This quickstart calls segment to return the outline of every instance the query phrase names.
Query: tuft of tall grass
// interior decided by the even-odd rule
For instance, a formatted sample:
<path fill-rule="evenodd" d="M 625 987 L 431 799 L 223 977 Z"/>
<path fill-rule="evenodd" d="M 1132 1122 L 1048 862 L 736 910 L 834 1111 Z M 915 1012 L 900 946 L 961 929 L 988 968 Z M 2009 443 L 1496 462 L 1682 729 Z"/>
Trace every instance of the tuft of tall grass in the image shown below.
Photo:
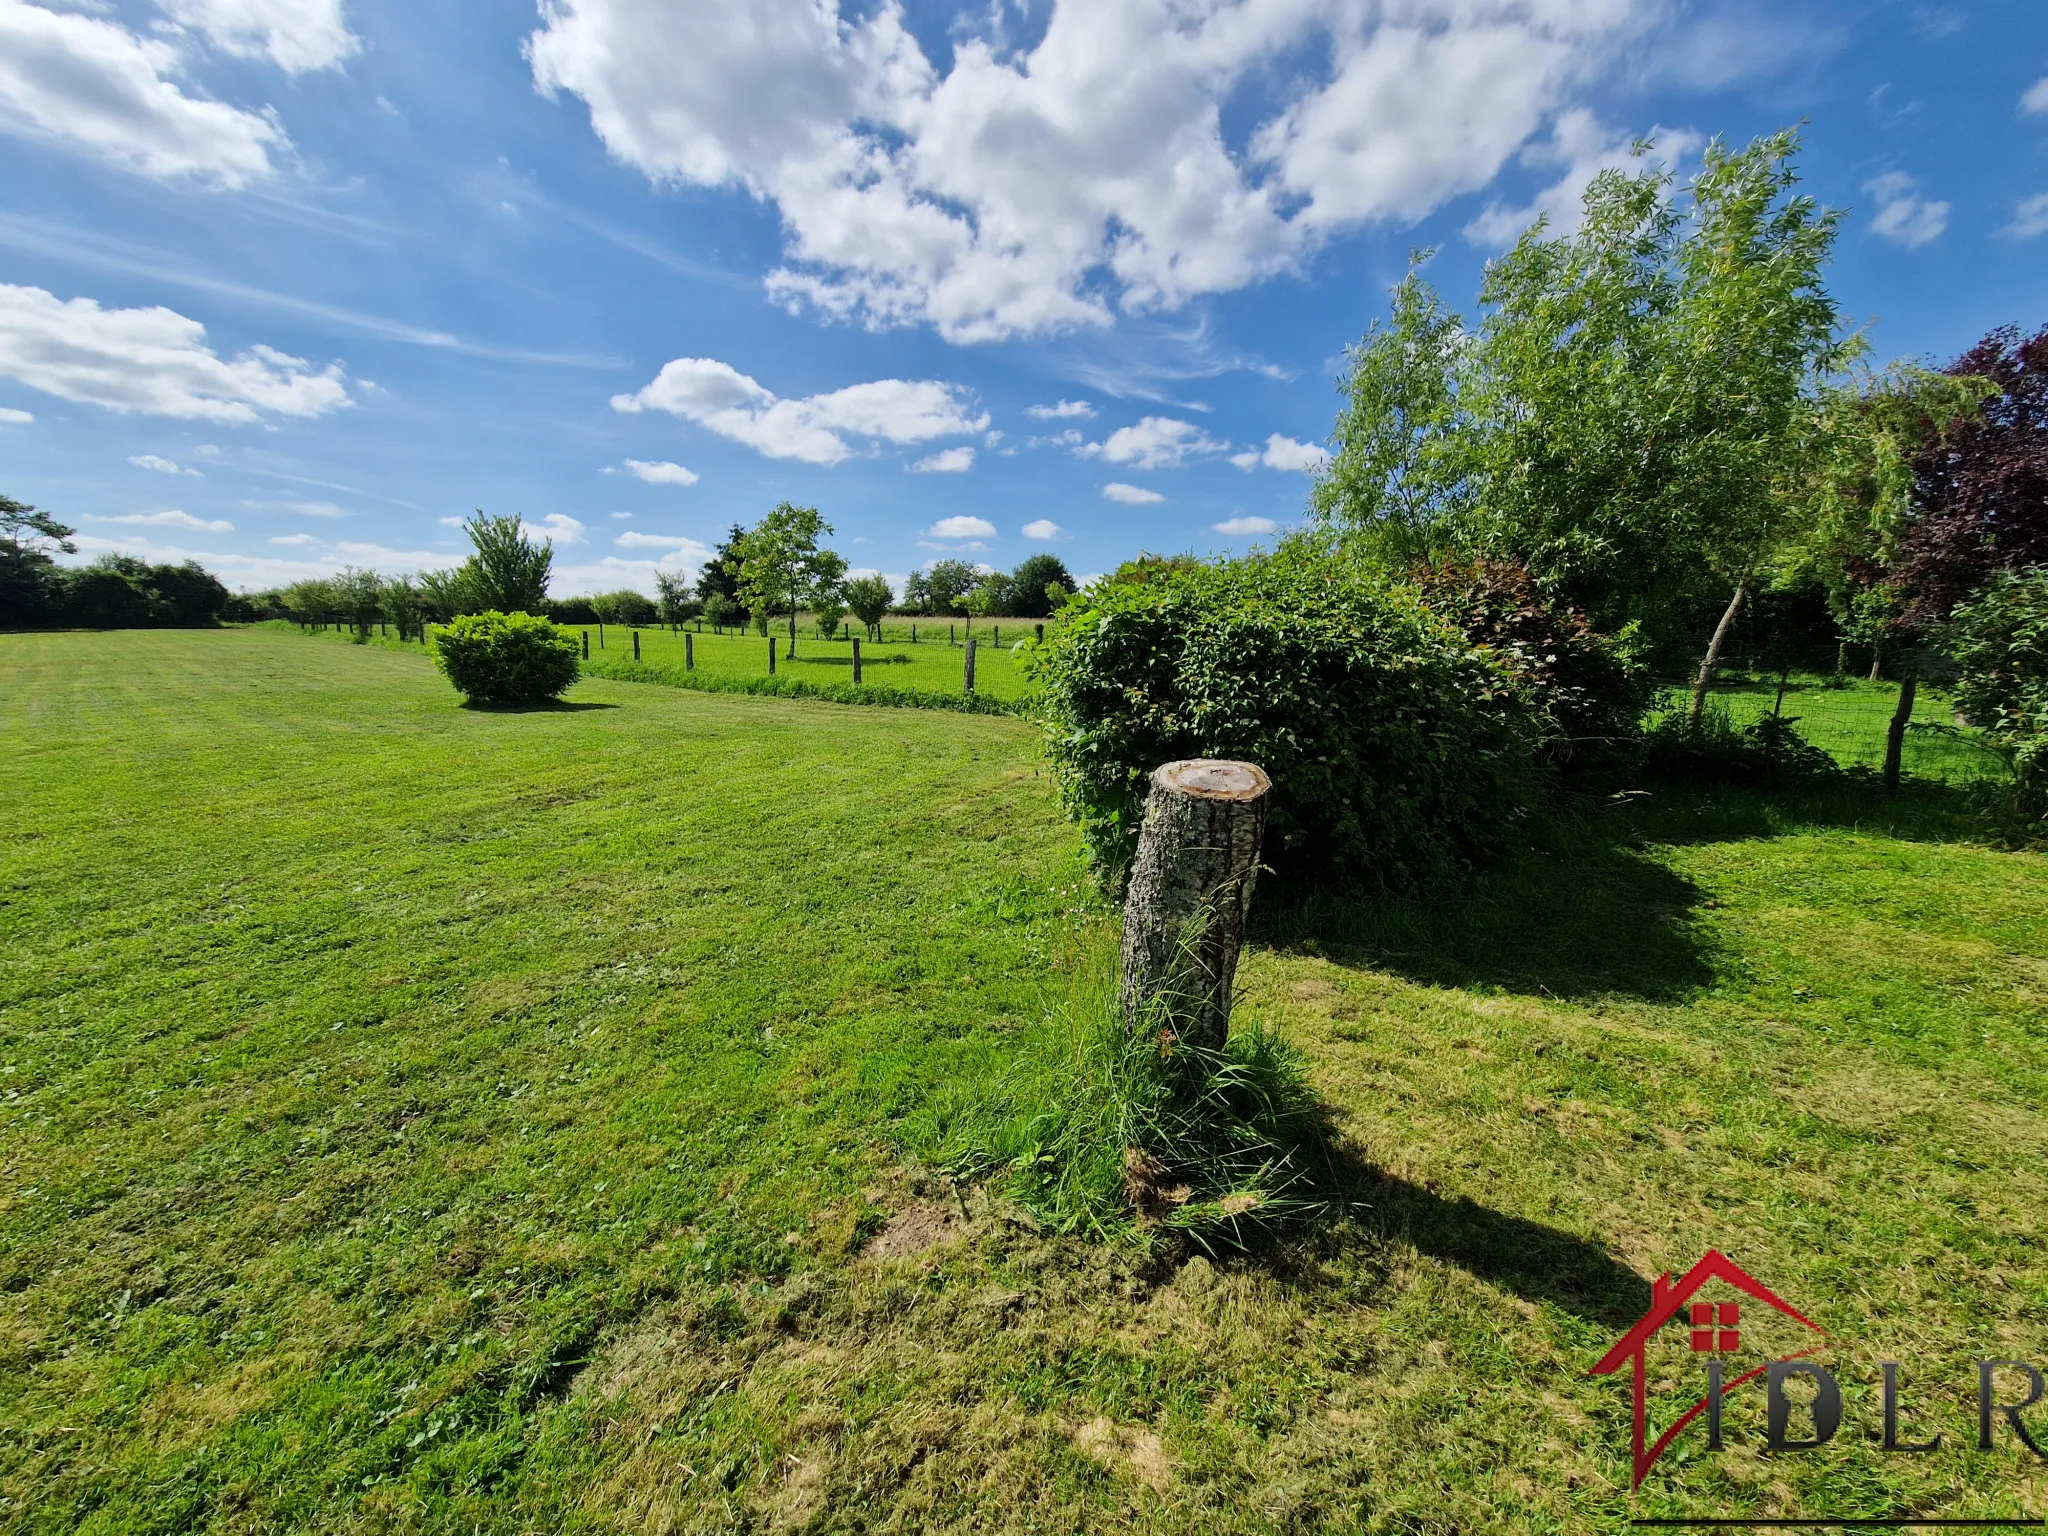
<path fill-rule="evenodd" d="M 1103 985 L 1052 1006 L 1045 1026 L 983 1094 L 955 1109 L 942 1136 L 942 1158 L 957 1175 L 991 1178 L 1032 1217 L 1055 1231 L 1121 1242 L 1148 1228 L 1181 1232 L 1205 1249 L 1244 1246 L 1257 1234 L 1325 1211 L 1330 1132 L 1327 1115 L 1309 1087 L 1302 1055 L 1274 1030 L 1256 1026 L 1234 1032 L 1220 1052 L 1190 1046 L 1159 1018 L 1129 1025 L 1120 1015 L 1113 986 Z"/>

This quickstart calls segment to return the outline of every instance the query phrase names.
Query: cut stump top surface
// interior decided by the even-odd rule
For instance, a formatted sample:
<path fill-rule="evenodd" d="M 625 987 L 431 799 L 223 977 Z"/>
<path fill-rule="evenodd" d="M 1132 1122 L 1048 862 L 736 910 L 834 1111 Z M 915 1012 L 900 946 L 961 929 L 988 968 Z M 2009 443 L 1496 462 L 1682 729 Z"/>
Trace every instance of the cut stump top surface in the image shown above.
<path fill-rule="evenodd" d="M 1155 770 L 1151 780 L 1157 787 L 1199 798 L 1244 802 L 1258 799 L 1270 789 L 1271 782 L 1267 774 L 1255 764 L 1221 759 L 1197 759 L 1170 762 Z"/>

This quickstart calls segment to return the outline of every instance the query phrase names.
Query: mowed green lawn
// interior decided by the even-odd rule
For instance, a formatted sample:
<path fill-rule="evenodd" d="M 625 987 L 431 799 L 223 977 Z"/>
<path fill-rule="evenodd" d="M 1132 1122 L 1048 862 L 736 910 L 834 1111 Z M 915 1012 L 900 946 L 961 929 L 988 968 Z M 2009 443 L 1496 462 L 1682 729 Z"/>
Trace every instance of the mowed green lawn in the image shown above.
<path fill-rule="evenodd" d="M 1051 1039 L 1059 1006 L 1113 964 L 1114 916 L 1090 898 L 1024 721 L 584 682 L 559 711 L 466 711 L 420 656 L 259 630 L 0 637 L 0 726 L 11 772 L 0 872 L 0 1526 L 31 1531 L 1621 1531 L 1632 1514 L 2041 1514 L 2048 1478 L 2012 1441 L 1974 1453 L 1974 1359 L 2047 1359 L 2048 860 L 1974 844 L 1942 795 L 1776 807 L 1742 796 L 1656 794 L 1540 844 L 1467 891 L 1425 904 L 1271 914 L 1244 968 L 1243 1019 L 1279 1025 L 1301 1048 L 1342 1133 L 1338 1220 L 1245 1257 L 1055 1239 L 944 1172 L 950 1116 Z M 1666 1463 L 1628 1495 L 1626 1381 L 1585 1371 L 1648 1303 L 1649 1278 L 1722 1248 L 1830 1330 L 1850 1422 L 1826 1451 L 1766 1458 L 1754 1393 L 1730 1400 L 1730 1452 Z M 1879 1360 L 1905 1360 L 1913 1435 L 1947 1432 L 1937 1454 L 1880 1457 L 1871 1387 Z M 1700 1391 L 1681 1340 L 1655 1360 L 1654 1383 Z"/>

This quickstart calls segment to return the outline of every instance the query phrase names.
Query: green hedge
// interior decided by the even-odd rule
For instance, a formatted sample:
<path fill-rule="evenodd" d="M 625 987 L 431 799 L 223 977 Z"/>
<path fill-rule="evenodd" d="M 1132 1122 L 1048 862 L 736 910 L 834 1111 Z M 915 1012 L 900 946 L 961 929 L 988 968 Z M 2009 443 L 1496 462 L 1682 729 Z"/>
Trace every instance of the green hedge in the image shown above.
<path fill-rule="evenodd" d="M 1169 760 L 1206 756 L 1253 760 L 1274 779 L 1265 861 L 1282 878 L 1378 888 L 1410 887 L 1490 856 L 1543 791 L 1543 723 L 1506 664 L 1428 608 L 1416 589 L 1304 551 L 1218 564 L 1148 568 L 1143 581 L 1101 583 L 1069 604 L 1035 658 L 1053 771 L 1101 874 L 1116 884 L 1132 859 L 1151 770 Z"/>

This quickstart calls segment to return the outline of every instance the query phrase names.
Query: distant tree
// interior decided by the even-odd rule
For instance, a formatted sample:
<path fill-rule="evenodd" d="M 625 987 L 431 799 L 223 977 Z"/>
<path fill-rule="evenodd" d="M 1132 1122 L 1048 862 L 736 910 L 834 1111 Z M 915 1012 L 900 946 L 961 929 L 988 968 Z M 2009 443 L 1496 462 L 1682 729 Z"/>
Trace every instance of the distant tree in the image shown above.
<path fill-rule="evenodd" d="M 933 609 L 929 579 L 926 573 L 920 570 L 914 570 L 907 576 L 901 602 L 907 611 L 917 614 L 931 614 Z"/>
<path fill-rule="evenodd" d="M 740 550 L 746 531 L 739 523 L 731 526 L 726 540 L 715 548 L 711 557 L 700 570 L 696 585 L 696 597 L 707 604 L 715 593 L 735 607 L 744 607 L 739 588 Z"/>
<path fill-rule="evenodd" d="M 1045 618 L 1051 615 L 1054 605 L 1046 589 L 1057 583 L 1063 596 L 1074 589 L 1074 579 L 1058 557 L 1048 552 L 1028 556 L 1009 577 L 1003 615 L 1022 618 Z"/>
<path fill-rule="evenodd" d="M 1951 377 L 1984 379 L 1992 390 L 1979 412 L 1944 439 L 1924 447 L 1914 464 L 1916 511 L 1901 539 L 1895 579 L 1909 622 L 1938 624 L 1998 572 L 2048 563 L 2048 327 L 2025 339 L 2014 326 L 1991 333 L 1945 370 Z"/>
<path fill-rule="evenodd" d="M 408 639 L 422 632 L 421 592 L 415 578 L 408 574 L 385 579 L 380 596 L 381 603 L 390 620 L 397 627 L 400 639 Z"/>
<path fill-rule="evenodd" d="M 0 496 L 0 628 L 22 628 L 59 621 L 64 598 L 64 582 L 51 552 L 75 553 L 74 530 L 34 507 Z"/>
<path fill-rule="evenodd" d="M 469 562 L 458 568 L 421 571 L 417 578 L 423 619 L 446 622 L 458 616 L 479 610 L 480 604 L 470 580 L 471 568 Z"/>
<path fill-rule="evenodd" d="M 178 627 L 209 627 L 219 623 L 231 603 L 231 594 L 222 582 L 196 562 L 189 560 L 179 565 L 160 564 L 149 567 L 149 583 L 166 611 L 165 622 Z"/>
<path fill-rule="evenodd" d="M 69 622 L 90 628 L 103 629 L 155 627 L 163 622 L 164 611 L 147 584 L 145 563 L 132 557 L 110 554 L 71 574 L 66 584 L 65 615 Z"/>
<path fill-rule="evenodd" d="M 963 605 L 964 596 L 981 583 L 982 575 L 973 565 L 961 560 L 949 558 L 936 561 L 923 575 L 928 598 L 929 611 L 938 615 L 960 614 L 966 611 Z"/>
<path fill-rule="evenodd" d="M 895 597 L 887 580 L 878 573 L 852 579 L 845 586 L 845 598 L 853 614 L 863 625 L 869 638 L 879 640 L 882 623 Z"/>
<path fill-rule="evenodd" d="M 833 530 L 815 509 L 782 502 L 742 536 L 740 544 L 740 596 L 763 628 L 767 617 L 779 613 L 787 614 L 790 638 L 796 637 L 796 614 L 802 605 L 830 599 L 847 567 L 842 556 L 820 547 L 819 540 Z"/>
<path fill-rule="evenodd" d="M 592 608 L 605 623 L 624 625 L 647 625 L 656 622 L 659 612 L 657 603 L 638 590 L 630 588 L 621 588 L 614 591 L 592 595 L 588 600 Z"/>
<path fill-rule="evenodd" d="M 546 538 L 537 544 L 526 536 L 520 517 L 487 517 L 479 510 L 464 525 L 475 551 L 465 564 L 463 581 L 468 595 L 481 611 L 543 613 L 552 563 L 552 542 Z"/>
<path fill-rule="evenodd" d="M 312 623 L 333 622 L 341 612 L 341 603 L 330 580 L 314 578 L 300 581 L 286 588 L 280 595 L 287 616 L 297 623 Z"/>
<path fill-rule="evenodd" d="M 701 610 L 701 602 L 693 594 L 693 585 L 678 573 L 656 572 L 658 618 L 664 623 L 676 626 L 696 617 Z"/>
<path fill-rule="evenodd" d="M 716 628 L 722 628 L 736 622 L 743 611 L 737 603 L 714 588 L 703 603 L 704 615 Z"/>
<path fill-rule="evenodd" d="M 374 571 L 348 565 L 328 583 L 337 606 L 336 616 L 346 622 L 353 632 L 357 643 L 366 643 L 377 623 L 384 616 L 383 599 L 384 580 Z"/>

